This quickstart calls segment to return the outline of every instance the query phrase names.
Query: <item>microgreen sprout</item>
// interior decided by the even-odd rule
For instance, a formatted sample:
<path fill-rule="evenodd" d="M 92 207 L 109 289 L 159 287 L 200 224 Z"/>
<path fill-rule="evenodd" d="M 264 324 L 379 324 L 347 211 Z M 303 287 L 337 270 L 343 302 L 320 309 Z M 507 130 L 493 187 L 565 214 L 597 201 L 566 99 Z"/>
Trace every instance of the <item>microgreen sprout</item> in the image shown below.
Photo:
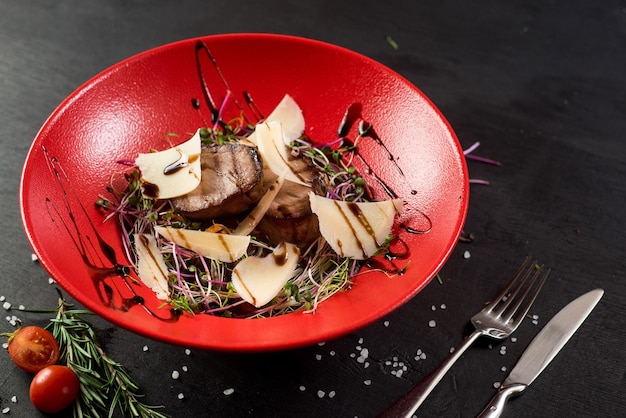
<path fill-rule="evenodd" d="M 502 164 L 497 161 L 473 154 L 474 151 L 480 146 L 480 142 L 477 141 L 468 148 L 464 150 L 464 155 L 466 159 L 469 159 L 484 163 L 486 164 L 499 166 Z M 489 185 L 489 181 L 481 179 L 471 179 L 468 181 L 472 184 Z"/>
<path fill-rule="evenodd" d="M 298 310 L 315 311 L 319 303 L 336 293 L 350 287 L 352 279 L 362 266 L 363 262 L 339 257 L 323 239 L 318 239 L 303 251 L 301 263 L 282 291 L 266 306 L 255 309 L 240 298 L 234 290 L 229 278 L 235 263 L 226 263 L 206 258 L 191 251 L 173 244 L 156 235 L 157 241 L 168 269 L 168 281 L 171 292 L 170 299 L 165 305 L 190 314 L 202 313 L 230 317 L 250 317 L 273 316 Z M 99 197 L 95 205 L 105 213 L 105 220 L 116 219 L 120 226 L 124 251 L 128 259 L 134 264 L 137 260 L 133 240 L 135 234 L 154 234 L 155 226 L 170 226 L 178 228 L 205 229 L 210 226 L 187 218 L 176 210 L 169 200 L 157 201 L 143 196 L 140 173 L 135 169 L 113 176 L 107 189 L 109 195 Z M 309 159 L 320 175 L 323 192 L 332 199 L 356 202 L 367 200 L 368 192 L 366 181 L 351 164 L 360 137 L 366 134 L 370 125 L 359 126 L 359 135 L 353 142 L 343 137 L 322 146 L 315 146 L 303 136 L 291 144 L 293 155 Z M 245 141 L 252 129 L 241 117 L 228 122 L 200 129 L 199 133 L 202 143 L 206 146 L 220 145 L 228 142 Z M 271 247 L 253 238 L 246 256 L 262 256 L 271 251 Z"/>

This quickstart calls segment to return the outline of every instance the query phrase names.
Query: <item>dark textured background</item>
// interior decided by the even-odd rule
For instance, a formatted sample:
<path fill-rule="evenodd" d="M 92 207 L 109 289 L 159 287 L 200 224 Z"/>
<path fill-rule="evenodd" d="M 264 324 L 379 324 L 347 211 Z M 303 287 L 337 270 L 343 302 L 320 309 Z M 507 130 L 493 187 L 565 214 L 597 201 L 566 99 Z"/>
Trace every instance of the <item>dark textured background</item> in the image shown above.
<path fill-rule="evenodd" d="M 185 38 L 227 32 L 274 32 L 310 37 L 347 47 L 377 60 L 405 76 L 427 94 L 447 117 L 465 148 L 480 140 L 479 154 L 502 162 L 500 168 L 469 161 L 470 176 L 490 180 L 491 186 L 472 186 L 466 231 L 476 235 L 473 244 L 460 243 L 441 273 L 442 285 L 435 281 L 402 308 L 364 329 L 323 345 L 278 353 L 242 354 L 194 351 L 149 340 L 99 320 L 94 321 L 110 355 L 125 364 L 139 382 L 148 403 L 163 404 L 173 416 L 373 417 L 433 369 L 468 332 L 468 318 L 490 297 L 527 253 L 538 256 L 555 270 L 531 313 L 540 316 L 536 326 L 528 319 L 515 334 L 517 342 L 505 341 L 506 354 L 501 356 L 498 344 L 482 341 L 469 350 L 419 410 L 419 417 L 471 417 L 479 413 L 495 391 L 493 382 L 502 381 L 526 345 L 552 315 L 573 298 L 598 286 L 607 290 L 600 304 L 558 357 L 522 397 L 511 401 L 508 417 L 617 417 L 626 412 L 625 379 L 626 218 L 623 211 L 626 203 L 626 2 L 622 1 L 403 1 L 242 1 L 152 1 L 0 0 L 0 289 L 0 295 L 17 307 L 54 308 L 56 293 L 39 265 L 33 262 L 19 217 L 18 192 L 21 167 L 34 135 L 54 108 L 84 81 L 118 61 L 146 49 Z M 30 376 L 15 368 L 6 353 L 0 351 L 0 409 L 11 408 L 6 417 L 39 417 L 27 398 Z M 23 322 L 44 324 L 44 317 L 18 312 Z M 369 349 L 369 368 L 358 362 L 359 348 Z M 3 317 L 14 314 L 1 310 L 0 333 L 14 328 Z M 395 374 L 394 360 L 408 367 L 399 379 Z M 400 45 L 396 51 L 385 39 L 388 34 Z M 418 349 L 426 353 L 426 359 L 415 360 Z M 178 380 L 171 379 L 173 369 L 181 372 Z M 222 393 L 232 387 L 233 395 Z"/>

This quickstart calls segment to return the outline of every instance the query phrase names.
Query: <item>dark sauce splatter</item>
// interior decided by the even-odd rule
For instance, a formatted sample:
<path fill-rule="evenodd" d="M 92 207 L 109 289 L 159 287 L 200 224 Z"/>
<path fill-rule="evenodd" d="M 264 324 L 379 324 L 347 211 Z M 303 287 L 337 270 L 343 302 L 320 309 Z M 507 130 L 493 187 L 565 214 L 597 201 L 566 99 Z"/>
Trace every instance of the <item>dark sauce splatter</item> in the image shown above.
<path fill-rule="evenodd" d="M 177 149 L 179 153 L 179 158 L 175 161 L 166 166 L 163 170 L 163 175 L 172 175 L 178 172 L 184 168 L 189 166 L 189 165 L 194 163 L 199 157 L 199 155 L 195 155 L 189 156 L 183 153 Z"/>
<path fill-rule="evenodd" d="M 272 254 L 272 255 L 274 262 L 277 266 L 283 266 L 287 263 L 288 259 L 288 254 L 287 247 L 283 242 Z"/>
<path fill-rule="evenodd" d="M 404 173 L 394 156 L 371 124 L 362 117 L 362 104 L 353 102 L 347 109 L 339 125 L 337 132 L 341 140 L 341 146 L 351 145 L 355 144 L 347 137 L 356 125 L 356 133 L 362 138 L 370 138 L 381 149 L 383 154 L 394 166 L 401 177 L 405 177 Z M 382 256 L 370 258 L 363 264 L 371 269 L 383 271 L 388 274 L 399 275 L 404 273 L 409 265 L 405 262 L 410 258 L 410 249 L 401 236 L 394 236 L 390 243 L 385 249 Z M 416 207 L 417 205 L 411 204 L 409 210 L 402 214 L 403 220 L 399 223 L 399 227 L 409 234 L 426 234 L 432 229 L 432 221 L 428 215 Z M 393 200 L 399 198 L 398 193 L 372 168 L 372 164 L 367 160 L 373 157 L 359 154 L 358 148 L 353 152 L 363 168 L 363 174 L 379 185 L 386 195 Z M 411 190 L 409 199 L 419 193 L 415 190 Z"/>
<path fill-rule="evenodd" d="M 372 124 L 361 119 L 358 126 L 358 132 L 360 136 L 370 138 L 383 150 L 388 160 L 392 162 L 399 173 L 403 176 L 405 175 L 393 155 L 376 132 Z"/>
<path fill-rule="evenodd" d="M 385 192 L 390 198 L 395 199 L 399 197 L 396 192 L 381 179 L 371 167 L 367 161 L 366 161 L 362 155 L 358 154 L 357 153 L 357 157 L 366 168 L 366 173 L 382 187 Z"/>
<path fill-rule="evenodd" d="M 216 59 L 204 41 L 198 41 L 195 45 L 195 58 L 196 68 L 204 101 L 209 111 L 212 124 L 224 127 L 225 123 L 221 115 L 220 109 L 221 105 L 217 105 L 214 88 L 218 89 L 217 91 L 228 94 L 232 91 L 227 80 L 218 64 Z M 243 92 L 244 103 L 258 122 L 263 116 L 256 104 L 248 92 Z M 246 123 L 250 122 L 247 118 L 245 108 L 236 98 L 231 98 L 238 110 L 238 114 L 241 115 Z M 200 111 L 202 107 L 201 102 L 198 98 L 192 98 L 191 103 L 194 109 Z M 212 85 L 215 80 L 209 82 L 209 75 L 212 71 L 217 77 L 217 85 Z M 209 65 L 207 69 L 207 60 Z"/>
<path fill-rule="evenodd" d="M 131 276 L 132 268 L 124 262 L 120 261 L 113 247 L 103 239 L 93 223 L 62 165 L 56 157 L 50 155 L 46 147 L 42 147 L 49 169 L 56 179 L 63 194 L 63 200 L 59 204 L 46 197 L 46 204 L 51 221 L 62 232 L 69 236 L 87 269 L 88 273 L 97 292 L 100 302 L 107 307 L 124 312 L 128 311 L 136 306 L 141 306 L 145 312 L 157 319 L 168 322 L 175 322 L 180 316 L 182 312 L 172 309 L 155 311 L 146 306 L 144 299 L 137 293 L 135 287 L 139 283 L 137 279 Z M 77 221 L 78 217 L 85 219 L 88 226 L 86 230 L 80 228 Z"/>
<path fill-rule="evenodd" d="M 210 114 L 212 123 L 214 124 L 218 122 L 219 116 L 219 110 L 213 97 L 207 81 L 201 57 L 205 54 L 221 76 L 221 74 L 214 58 L 207 45 L 203 41 L 198 41 L 195 46 L 195 56 L 198 78 L 201 85 L 204 101 L 208 107 Z M 196 109 L 200 109 L 200 101 L 196 98 L 192 99 L 192 104 Z"/>
<path fill-rule="evenodd" d="M 243 92 L 244 99 L 249 108 L 257 120 L 261 120 L 265 119 L 264 115 L 263 114 L 258 107 L 252 97 L 250 93 L 246 91 Z"/>
<path fill-rule="evenodd" d="M 338 128 L 337 132 L 339 137 L 342 138 L 347 137 L 355 123 L 361 118 L 362 106 L 359 102 L 350 104 L 343 117 Z"/>
<path fill-rule="evenodd" d="M 347 215 L 343 210 L 340 204 L 336 201 L 334 201 L 335 206 L 338 211 L 342 216 L 346 225 L 348 225 L 352 232 L 352 234 L 361 252 L 361 254 L 365 255 L 366 253 L 363 243 L 362 243 L 357 234 L 354 226 L 350 221 L 348 216 Z M 343 252 L 341 255 L 343 258 Z"/>
<path fill-rule="evenodd" d="M 143 195 L 148 198 L 157 199 L 159 195 L 159 187 L 155 184 L 143 181 L 141 185 Z"/>

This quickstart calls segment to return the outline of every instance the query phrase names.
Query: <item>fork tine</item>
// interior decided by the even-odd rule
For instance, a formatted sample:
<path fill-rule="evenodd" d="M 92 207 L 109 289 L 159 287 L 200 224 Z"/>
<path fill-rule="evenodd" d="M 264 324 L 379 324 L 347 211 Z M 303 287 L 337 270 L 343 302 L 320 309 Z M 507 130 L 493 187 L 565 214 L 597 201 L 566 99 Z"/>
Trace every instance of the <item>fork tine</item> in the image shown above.
<path fill-rule="evenodd" d="M 520 323 L 527 314 L 533 304 L 550 273 L 552 269 L 548 268 L 544 273 L 542 265 L 534 275 L 538 278 L 541 273 L 543 273 L 540 278 L 536 287 L 533 293 L 522 308 L 520 309 L 521 304 L 525 298 L 521 298 L 519 302 L 516 307 L 515 311 L 511 313 L 509 318 L 507 318 L 507 321 L 512 319 L 514 315 L 515 317 L 513 325 Z M 530 289 L 530 284 L 527 292 L 527 294 Z M 535 280 L 533 279 L 533 285 Z"/>
<path fill-rule="evenodd" d="M 506 320 L 506 323 L 511 318 L 522 303 L 534 285 L 542 268 L 543 267 L 538 266 L 536 259 L 529 264 L 515 287 L 498 308 L 493 311 L 494 314 Z M 518 294 L 523 288 L 524 290 L 520 297 Z M 508 312 L 508 316 L 503 316 L 504 312 Z"/>
<path fill-rule="evenodd" d="M 484 309 L 485 312 L 493 312 L 498 305 L 502 303 L 503 299 L 506 297 L 509 302 L 507 305 L 505 300 L 506 307 L 510 304 L 510 300 L 513 295 L 511 290 L 517 283 L 517 287 L 515 293 L 519 290 L 519 286 L 518 279 L 524 271 L 528 272 L 528 266 L 531 266 L 535 263 L 531 263 L 531 257 L 527 257 L 513 276 L 509 282 L 505 287 Z M 523 277 L 522 283 L 524 279 Z"/>

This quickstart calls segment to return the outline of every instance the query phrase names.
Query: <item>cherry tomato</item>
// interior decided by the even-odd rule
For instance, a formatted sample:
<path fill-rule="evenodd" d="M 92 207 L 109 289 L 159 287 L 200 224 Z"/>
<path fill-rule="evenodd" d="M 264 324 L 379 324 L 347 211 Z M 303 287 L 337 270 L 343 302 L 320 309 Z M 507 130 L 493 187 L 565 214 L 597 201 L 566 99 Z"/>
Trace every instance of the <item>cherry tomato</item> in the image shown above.
<path fill-rule="evenodd" d="M 54 337 L 49 331 L 37 326 L 28 326 L 17 330 L 9 337 L 8 346 L 9 353 L 15 364 L 22 369 L 28 372 L 35 373 L 48 366 L 55 364 L 59 357 L 59 347 Z"/>
<path fill-rule="evenodd" d="M 53 365 L 40 370 L 33 379 L 30 386 L 30 399 L 36 408 L 45 413 L 53 414 L 61 411 L 70 405 L 75 399 L 79 390 L 79 380 L 76 374 L 68 367 L 60 365 Z"/>

